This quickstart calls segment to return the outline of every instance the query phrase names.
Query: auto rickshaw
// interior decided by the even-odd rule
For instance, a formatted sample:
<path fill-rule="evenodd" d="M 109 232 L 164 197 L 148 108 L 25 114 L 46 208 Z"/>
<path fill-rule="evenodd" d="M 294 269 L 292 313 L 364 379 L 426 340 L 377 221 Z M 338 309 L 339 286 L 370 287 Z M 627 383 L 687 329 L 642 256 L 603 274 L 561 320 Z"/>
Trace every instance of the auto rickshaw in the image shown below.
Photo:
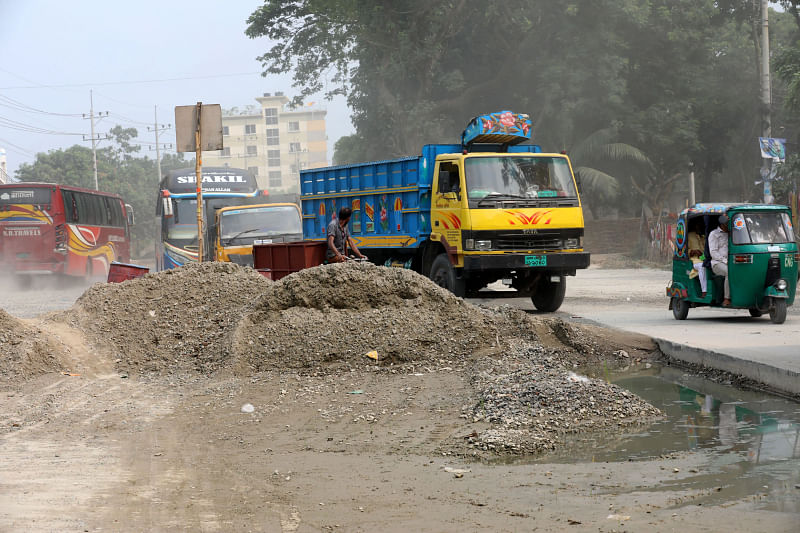
<path fill-rule="evenodd" d="M 690 308 L 703 307 L 723 307 L 724 293 L 724 277 L 716 275 L 712 270 L 708 236 L 719 224 L 720 215 L 728 216 L 728 273 L 730 292 L 730 304 L 724 308 L 747 309 L 753 318 L 768 313 L 773 323 L 780 324 L 786 320 L 787 306 L 793 305 L 798 277 L 798 263 L 800 259 L 792 225 L 790 208 L 785 205 L 743 204 L 697 204 L 682 211 L 677 222 L 672 274 L 672 279 L 665 293 L 670 299 L 669 306 L 676 320 L 686 320 Z M 690 232 L 701 234 L 700 242 L 704 242 L 703 254 L 699 258 L 695 252 L 690 259 L 689 246 Z M 705 269 L 707 291 L 703 296 L 699 276 L 692 273 Z M 702 265 L 695 268 L 693 264 L 701 261 Z"/>

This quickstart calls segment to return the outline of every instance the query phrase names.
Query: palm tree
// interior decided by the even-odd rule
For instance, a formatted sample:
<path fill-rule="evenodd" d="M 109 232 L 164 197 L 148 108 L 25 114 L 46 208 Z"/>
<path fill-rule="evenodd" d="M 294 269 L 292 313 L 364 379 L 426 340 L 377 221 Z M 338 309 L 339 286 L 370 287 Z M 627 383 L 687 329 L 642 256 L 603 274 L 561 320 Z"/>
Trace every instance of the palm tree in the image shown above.
<path fill-rule="evenodd" d="M 597 168 L 612 163 L 628 162 L 638 165 L 644 165 L 652 169 L 652 164 L 648 157 L 639 149 L 629 144 L 614 142 L 618 135 L 618 128 L 615 124 L 611 126 L 595 131 L 576 144 L 570 152 L 570 157 L 573 163 L 575 173 L 581 182 L 587 205 L 596 219 L 598 215 L 598 209 L 601 205 L 613 203 L 619 193 L 619 180 L 614 176 Z"/>

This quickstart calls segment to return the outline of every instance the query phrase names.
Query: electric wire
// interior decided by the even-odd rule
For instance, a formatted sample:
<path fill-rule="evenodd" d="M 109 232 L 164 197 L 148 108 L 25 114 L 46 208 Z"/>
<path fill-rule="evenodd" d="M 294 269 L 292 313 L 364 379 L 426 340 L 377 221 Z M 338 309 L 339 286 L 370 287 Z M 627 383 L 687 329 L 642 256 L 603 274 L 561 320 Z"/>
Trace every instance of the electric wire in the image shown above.
<path fill-rule="evenodd" d="M 261 75 L 261 72 L 247 72 L 245 73 L 238 73 L 198 76 L 141 80 L 117 81 L 86 83 L 63 84 L 43 85 L 18 86 L 0 87 L 0 90 L 34 89 L 43 88 L 58 88 L 81 87 L 109 86 L 120 85 L 128 85 L 179 81 L 224 78 L 229 77 L 236 77 L 257 75 Z"/>

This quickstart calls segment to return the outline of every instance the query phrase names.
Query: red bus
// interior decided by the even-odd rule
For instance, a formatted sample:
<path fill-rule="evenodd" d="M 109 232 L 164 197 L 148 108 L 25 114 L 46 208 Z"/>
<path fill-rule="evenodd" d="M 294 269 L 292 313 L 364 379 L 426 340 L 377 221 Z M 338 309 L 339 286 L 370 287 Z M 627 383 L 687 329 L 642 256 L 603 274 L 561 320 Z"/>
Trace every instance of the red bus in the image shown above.
<path fill-rule="evenodd" d="M 0 271 L 14 275 L 37 274 L 59 274 L 96 279 L 107 276 L 111 261 L 130 262 L 130 227 L 133 223 L 133 211 L 118 195 L 58 184 L 18 182 L 20 183 L 0 185 Z"/>

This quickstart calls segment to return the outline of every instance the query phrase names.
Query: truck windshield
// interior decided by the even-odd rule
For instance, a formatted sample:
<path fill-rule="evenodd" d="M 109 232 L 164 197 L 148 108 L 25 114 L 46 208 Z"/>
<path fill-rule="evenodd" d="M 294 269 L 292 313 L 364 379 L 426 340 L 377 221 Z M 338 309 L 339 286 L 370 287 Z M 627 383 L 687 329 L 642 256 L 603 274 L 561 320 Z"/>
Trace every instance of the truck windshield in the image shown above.
<path fill-rule="evenodd" d="M 220 219 L 220 239 L 223 245 L 235 244 L 252 244 L 254 240 L 266 237 L 302 235 L 302 225 L 298 210 L 292 206 L 273 206 L 271 207 L 252 207 L 222 212 Z"/>
<path fill-rule="evenodd" d="M 577 195 L 572 175 L 567 160 L 562 157 L 530 157 L 509 156 L 505 157 L 468 157 L 465 162 L 465 172 L 468 198 L 471 204 L 479 202 L 484 199 L 516 199 L 576 198 Z"/>
<path fill-rule="evenodd" d="M 739 213 L 734 216 L 732 222 L 732 244 L 764 244 L 793 242 L 794 238 L 791 228 L 791 223 L 788 216 L 784 213 L 746 213 Z"/>

